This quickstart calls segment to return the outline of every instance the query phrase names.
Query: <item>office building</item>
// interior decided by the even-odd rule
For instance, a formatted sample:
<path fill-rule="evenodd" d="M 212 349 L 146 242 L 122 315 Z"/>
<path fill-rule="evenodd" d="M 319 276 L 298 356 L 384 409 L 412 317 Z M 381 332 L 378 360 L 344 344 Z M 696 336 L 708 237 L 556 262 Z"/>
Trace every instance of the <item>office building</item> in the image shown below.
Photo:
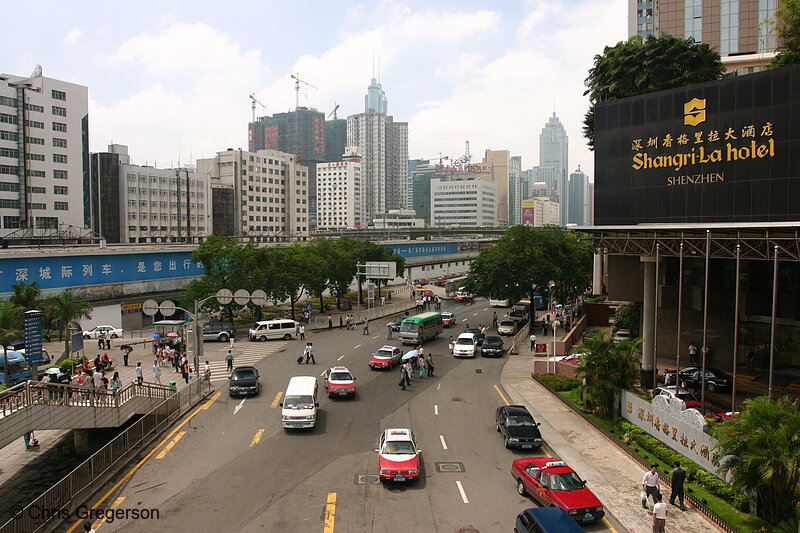
<path fill-rule="evenodd" d="M 347 145 L 357 149 L 362 158 L 363 193 L 365 200 L 364 220 L 373 220 L 377 214 L 386 212 L 391 209 L 405 209 L 408 198 L 408 124 L 404 122 L 394 122 L 393 117 L 386 114 L 388 102 L 380 84 L 373 78 L 365 98 L 365 112 L 347 117 Z"/>
<path fill-rule="evenodd" d="M 254 152 L 228 149 L 211 158 L 197 160 L 197 176 L 207 181 L 211 189 L 213 232 L 219 234 L 224 227 L 233 230 L 229 235 L 246 237 L 255 242 L 285 242 L 305 239 L 308 234 L 308 187 L 309 179 L 307 167 L 298 163 L 296 155 L 275 150 L 261 150 Z"/>
<path fill-rule="evenodd" d="M 414 210 L 389 210 L 387 213 L 381 214 L 372 221 L 372 226 L 376 229 L 408 228 L 415 227 L 425 227 L 425 221 L 417 217 Z"/>
<path fill-rule="evenodd" d="M 570 174 L 569 179 L 569 194 L 570 202 L 568 208 L 568 224 L 584 225 L 588 223 L 588 217 L 587 217 L 589 193 L 588 186 L 589 185 L 588 176 L 581 170 L 579 165 L 577 170 Z"/>
<path fill-rule="evenodd" d="M 729 73 L 745 74 L 765 70 L 774 55 L 779 42 L 774 30 L 775 11 L 780 7 L 780 0 L 760 0 L 756 1 L 724 0 L 715 1 L 691 0 L 628 0 L 628 36 L 638 35 L 643 36 L 667 34 L 685 38 L 692 38 L 696 41 L 706 43 L 719 51 L 723 63 Z"/>
<path fill-rule="evenodd" d="M 522 162 L 520 156 L 512 156 L 509 161 L 509 225 L 521 224 L 521 220 L 520 216 L 523 197 L 522 178 L 521 179 L 522 168 L 521 170 Z"/>
<path fill-rule="evenodd" d="M 362 159 L 354 150 L 348 150 L 348 154 L 343 154 L 342 161 L 317 164 L 318 202 L 317 229 L 322 230 L 335 230 L 361 228 L 367 226 L 363 218 L 362 171 Z"/>
<path fill-rule="evenodd" d="M 478 165 L 489 175 L 484 179 L 488 179 L 494 182 L 496 186 L 497 218 L 497 225 L 501 226 L 505 226 L 509 225 L 509 178 L 510 152 L 507 150 L 490 150 L 486 149 L 483 161 Z"/>
<path fill-rule="evenodd" d="M 538 227 L 549 225 L 560 225 L 561 216 L 559 203 L 543 197 L 538 197 L 533 199 L 533 226 Z"/>
<path fill-rule="evenodd" d="M 8 74 L 0 74 L 0 215 L 2 222 L 0 237 L 24 228 L 64 229 L 70 225 L 79 228 L 90 228 L 88 112 L 88 87 L 44 77 L 38 65 L 32 76 L 27 78 Z"/>
<path fill-rule="evenodd" d="M 560 214 L 561 218 L 560 222 L 562 226 L 567 224 L 569 199 L 568 178 L 568 138 L 565 129 L 554 112 L 542 130 L 539 138 L 540 148 L 540 167 L 551 167 L 555 169 L 555 187 L 559 194 Z"/>
<path fill-rule="evenodd" d="M 411 201 L 408 205 L 414 210 L 416 217 L 422 219 L 426 225 L 430 225 L 431 221 L 431 179 L 436 176 L 436 166 L 431 164 L 430 160 L 409 160 L 410 188 Z"/>
<path fill-rule="evenodd" d="M 151 166 L 131 165 L 127 145 L 113 144 L 108 146 L 108 152 L 91 153 L 91 196 L 92 230 L 101 235 L 110 243 L 181 242 L 197 242 L 199 238 L 209 236 L 211 209 L 207 180 L 197 176 L 193 169 L 187 168 L 158 169 Z"/>
<path fill-rule="evenodd" d="M 497 225 L 497 184 L 493 180 L 468 178 L 452 176 L 448 178 L 435 178 L 431 180 L 431 225 L 438 227 L 492 227 Z"/>
<path fill-rule="evenodd" d="M 325 158 L 327 162 L 342 161 L 342 157 L 346 150 L 347 134 L 347 123 L 346 119 L 336 119 L 325 121 Z"/>

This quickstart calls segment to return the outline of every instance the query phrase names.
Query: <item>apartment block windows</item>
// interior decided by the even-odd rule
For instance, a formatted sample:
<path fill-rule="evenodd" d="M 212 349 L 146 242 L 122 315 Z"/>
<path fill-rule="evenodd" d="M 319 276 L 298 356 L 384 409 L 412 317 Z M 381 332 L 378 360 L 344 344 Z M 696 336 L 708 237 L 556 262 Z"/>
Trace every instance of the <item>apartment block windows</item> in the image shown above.
<path fill-rule="evenodd" d="M 720 55 L 724 57 L 734 53 L 739 52 L 739 0 L 721 0 L 720 23 Z"/>
<path fill-rule="evenodd" d="M 66 117 L 66 108 L 61 107 L 57 106 L 52 106 L 52 113 L 53 115 Z"/>
<path fill-rule="evenodd" d="M 63 154 L 53 154 L 53 162 L 56 163 L 67 163 L 67 155 Z"/>
<path fill-rule="evenodd" d="M 67 130 L 67 125 L 64 123 L 52 122 L 52 127 L 53 131 L 62 132 L 66 132 Z"/>
<path fill-rule="evenodd" d="M 776 45 L 774 35 L 769 35 L 771 25 L 770 21 L 774 21 L 775 17 L 776 4 L 776 0 L 758 0 L 758 53 L 765 53 L 773 51 Z"/>
<path fill-rule="evenodd" d="M 69 207 L 68 202 L 61 202 L 58 201 L 54 202 L 54 210 L 57 210 L 68 211 Z"/>
<path fill-rule="evenodd" d="M 53 189 L 54 194 L 59 195 L 67 195 L 68 193 L 68 187 L 66 186 L 54 186 Z"/>
<path fill-rule="evenodd" d="M 68 179 L 68 172 L 65 170 L 54 170 L 53 173 L 53 178 L 56 179 Z"/>
<path fill-rule="evenodd" d="M 684 7 L 684 14 L 685 38 L 692 38 L 698 42 L 702 42 L 702 11 L 703 9 L 702 0 L 685 0 Z"/>
<path fill-rule="evenodd" d="M 60 91 L 53 89 L 51 93 L 52 98 L 58 100 L 66 101 L 66 93 L 62 91 Z"/>
<path fill-rule="evenodd" d="M 67 140 L 62 138 L 53 138 L 52 141 L 53 141 L 53 145 L 54 147 L 67 148 Z"/>

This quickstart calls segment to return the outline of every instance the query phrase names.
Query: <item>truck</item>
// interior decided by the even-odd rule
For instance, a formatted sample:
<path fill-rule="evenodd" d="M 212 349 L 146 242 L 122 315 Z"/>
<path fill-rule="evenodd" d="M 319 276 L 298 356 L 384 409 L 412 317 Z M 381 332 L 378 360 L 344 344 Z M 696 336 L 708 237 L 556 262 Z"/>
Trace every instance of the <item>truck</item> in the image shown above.
<path fill-rule="evenodd" d="M 9 351 L 4 354 L 1 350 L 0 352 L 0 383 L 10 386 L 27 381 L 32 379 L 32 371 L 25 358 L 23 353 L 16 351 Z M 6 357 L 8 360 L 8 382 L 6 379 Z"/>
<path fill-rule="evenodd" d="M 523 320 L 527 320 L 529 316 L 531 308 L 531 304 L 530 300 L 524 300 L 517 301 L 512 307 L 512 311 L 508 314 L 512 317 L 517 317 Z"/>

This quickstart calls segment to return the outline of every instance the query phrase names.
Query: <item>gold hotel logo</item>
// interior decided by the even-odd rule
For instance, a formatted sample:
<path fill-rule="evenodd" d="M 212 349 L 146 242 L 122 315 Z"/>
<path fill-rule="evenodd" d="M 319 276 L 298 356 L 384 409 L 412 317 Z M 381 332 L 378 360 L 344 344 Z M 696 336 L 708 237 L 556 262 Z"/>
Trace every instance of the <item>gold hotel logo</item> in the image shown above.
<path fill-rule="evenodd" d="M 695 98 L 684 104 L 684 125 L 696 126 L 706 120 L 706 100 Z"/>

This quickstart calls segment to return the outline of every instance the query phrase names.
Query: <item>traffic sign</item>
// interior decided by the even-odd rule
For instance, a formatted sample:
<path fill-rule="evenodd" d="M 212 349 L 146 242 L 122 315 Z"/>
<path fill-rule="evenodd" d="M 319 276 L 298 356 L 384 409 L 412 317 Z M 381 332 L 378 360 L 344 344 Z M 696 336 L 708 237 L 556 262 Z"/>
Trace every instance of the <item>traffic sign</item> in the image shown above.
<path fill-rule="evenodd" d="M 142 303 L 142 312 L 146 315 L 151 316 L 158 312 L 159 308 L 158 304 L 155 300 L 149 299 Z"/>
<path fill-rule="evenodd" d="M 216 296 L 217 301 L 222 305 L 226 305 L 231 303 L 233 296 L 232 292 L 228 288 L 224 288 L 217 291 Z"/>
<path fill-rule="evenodd" d="M 159 308 L 162 315 L 166 316 L 170 316 L 174 314 L 176 309 L 175 303 L 169 300 L 166 300 L 160 304 Z"/>
<path fill-rule="evenodd" d="M 234 294 L 234 300 L 237 304 L 242 305 L 246 305 L 250 300 L 250 292 L 245 289 L 238 289 Z"/>
<path fill-rule="evenodd" d="M 251 300 L 254 305 L 258 306 L 262 306 L 266 304 L 267 300 L 266 292 L 260 289 L 256 289 L 251 295 Z"/>

